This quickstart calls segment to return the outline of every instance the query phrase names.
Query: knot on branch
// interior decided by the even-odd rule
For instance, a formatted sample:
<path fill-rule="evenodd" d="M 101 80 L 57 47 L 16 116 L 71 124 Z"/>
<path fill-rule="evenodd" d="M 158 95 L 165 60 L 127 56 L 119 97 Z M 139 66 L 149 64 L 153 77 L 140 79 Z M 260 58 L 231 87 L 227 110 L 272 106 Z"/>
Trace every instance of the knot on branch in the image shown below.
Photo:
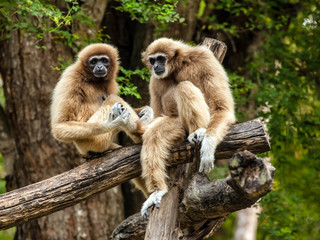
<path fill-rule="evenodd" d="M 258 197 L 263 194 L 267 193 L 271 188 L 273 178 L 275 169 L 270 163 L 264 161 L 248 151 L 245 151 L 234 154 L 229 163 L 229 167 L 230 173 L 234 183 L 243 194 L 247 197 L 253 199 Z"/>

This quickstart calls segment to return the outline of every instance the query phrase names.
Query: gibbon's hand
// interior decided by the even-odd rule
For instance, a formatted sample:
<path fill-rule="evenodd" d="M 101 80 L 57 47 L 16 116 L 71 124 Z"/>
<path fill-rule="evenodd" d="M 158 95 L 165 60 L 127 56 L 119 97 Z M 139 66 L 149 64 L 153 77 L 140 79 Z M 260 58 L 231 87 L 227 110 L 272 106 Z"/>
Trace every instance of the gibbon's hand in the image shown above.
<path fill-rule="evenodd" d="M 112 115 L 113 113 L 113 118 L 115 119 L 121 115 L 124 111 L 126 108 L 120 103 L 116 103 L 112 106 L 111 111 Z"/>
<path fill-rule="evenodd" d="M 207 173 L 211 171 L 214 167 L 214 162 L 215 158 L 214 156 L 217 144 L 217 140 L 216 137 L 206 134 L 205 135 L 202 141 L 200 152 L 200 163 L 199 172 L 203 172 Z"/>
<path fill-rule="evenodd" d="M 194 142 L 198 144 L 199 144 L 203 141 L 206 131 L 206 129 L 204 128 L 200 128 L 196 130 L 196 131 L 192 133 L 188 136 L 188 140 L 190 143 Z"/>
<path fill-rule="evenodd" d="M 202 128 L 199 128 L 194 132 L 189 135 L 188 140 L 190 143 L 194 142 L 198 144 L 202 143 L 201 144 L 200 155 L 200 163 L 199 172 L 203 172 L 207 173 L 211 171 L 213 169 L 214 165 L 214 155 L 216 148 L 217 144 L 215 143 L 217 142 L 215 137 L 210 135 L 206 134 L 206 129 Z"/>
<path fill-rule="evenodd" d="M 147 106 L 141 110 L 139 114 L 140 119 L 138 120 L 146 124 L 149 124 L 154 118 L 154 113 L 152 108 L 148 106 Z"/>
<path fill-rule="evenodd" d="M 120 106 L 121 108 L 120 110 L 119 106 L 119 102 L 112 107 L 111 111 L 108 116 L 108 119 L 106 120 L 102 123 L 107 130 L 112 130 L 117 127 L 122 127 L 127 125 L 129 121 L 130 115 L 130 114 L 128 110 L 129 109 L 123 108 Z"/>
<path fill-rule="evenodd" d="M 148 218 L 149 214 L 148 213 L 148 208 L 155 204 L 156 208 L 160 208 L 160 204 L 163 196 L 168 192 L 163 190 L 159 190 L 154 192 L 149 196 L 149 197 L 144 203 L 141 209 L 141 214 L 143 218 Z"/>

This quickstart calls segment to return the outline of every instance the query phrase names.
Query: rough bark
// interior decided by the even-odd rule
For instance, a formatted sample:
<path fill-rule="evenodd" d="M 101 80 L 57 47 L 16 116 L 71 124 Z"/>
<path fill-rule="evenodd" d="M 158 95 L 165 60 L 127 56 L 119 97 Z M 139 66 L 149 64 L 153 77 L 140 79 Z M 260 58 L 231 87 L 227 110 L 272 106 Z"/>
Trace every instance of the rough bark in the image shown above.
<path fill-rule="evenodd" d="M 174 226 L 173 233 L 179 233 L 179 238 L 174 239 L 189 239 L 199 240 L 213 235 L 216 230 L 220 228 L 228 215 L 232 212 L 249 207 L 270 191 L 275 170 L 270 163 L 264 161 L 248 151 L 237 153 L 232 157 L 229 163 L 230 176 L 224 179 L 219 179 L 211 183 L 205 175 L 199 173 L 195 174 L 183 195 L 177 213 L 177 222 Z M 142 218 L 138 213 L 123 222 L 113 232 L 111 239 L 144 239 L 145 232 L 147 227 L 146 220 Z M 133 233 L 128 231 L 134 227 L 138 229 Z M 167 231 L 163 228 L 157 231 Z"/>
<path fill-rule="evenodd" d="M 141 145 L 136 145 L 125 147 L 96 156 L 101 158 L 94 159 L 75 168 L 69 171 L 34 184 L 0 195 L 0 229 L 8 228 L 57 211 L 76 204 L 88 198 L 93 195 L 111 188 L 140 175 L 141 174 L 140 155 Z M 170 166 L 174 166 L 192 161 L 195 153 L 195 146 L 189 143 L 184 143 L 178 147 L 174 148 L 169 163 Z M 244 129 L 248 130 L 249 122 L 234 126 L 228 136 L 230 142 L 234 136 L 240 137 Z M 239 151 L 244 148 L 248 139 L 248 135 L 243 135 L 243 144 L 238 145 L 233 149 L 233 153 Z M 232 154 L 230 150 L 224 154 L 217 148 L 217 156 L 229 157 L 225 154 Z M 263 126 L 259 120 L 254 120 L 250 123 L 256 128 L 259 121 L 262 128 Z M 269 142 L 265 141 L 265 147 L 263 151 L 269 151 Z M 181 178 L 185 177 L 182 172 L 178 174 L 174 168 L 172 171 Z M 249 141 L 254 145 L 254 137 L 250 136 Z M 180 195 L 175 190 L 175 196 Z M 170 211 L 172 209 L 166 208 Z M 172 204 L 177 204 L 178 202 Z"/>
<path fill-rule="evenodd" d="M 6 137 L 8 141 L 8 148 L 1 142 L 1 149 L 5 162 L 12 168 L 8 168 L 7 185 L 7 190 L 19 188 L 43 180 L 74 168 L 83 162 L 72 145 L 61 144 L 52 138 L 50 131 L 50 114 L 49 108 L 51 101 L 51 93 L 59 77 L 59 73 L 51 68 L 58 65 L 58 57 L 65 59 L 72 59 L 72 52 L 68 47 L 53 41 L 50 33 L 43 40 L 39 42 L 26 32 L 12 31 L 10 39 L 0 43 L 0 69 L 4 82 L 4 88 L 6 100 L 6 110 L 4 119 L 8 122 L 9 131 L 5 132 L 1 131 L 0 135 L 11 132 Z M 82 239 L 104 239 L 123 218 L 123 204 L 121 191 L 117 188 L 96 196 L 86 201 L 60 212 L 27 223 L 17 227 L 16 239 Z M 35 45 L 44 45 L 47 49 L 36 49 Z"/>

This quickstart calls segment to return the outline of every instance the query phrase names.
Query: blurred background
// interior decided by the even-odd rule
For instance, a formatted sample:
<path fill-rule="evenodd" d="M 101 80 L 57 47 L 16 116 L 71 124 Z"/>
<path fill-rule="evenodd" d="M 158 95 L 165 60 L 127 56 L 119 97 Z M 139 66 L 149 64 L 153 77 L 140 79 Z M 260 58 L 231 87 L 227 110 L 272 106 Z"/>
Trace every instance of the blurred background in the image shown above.
<path fill-rule="evenodd" d="M 163 36 L 185 41 L 193 45 L 201 43 L 205 37 L 215 38 L 226 43 L 229 48 L 223 64 L 228 73 L 236 104 L 238 123 L 260 117 L 265 121 L 270 136 L 272 151 L 261 156 L 271 161 L 276 168 L 273 191 L 260 200 L 258 206 L 230 215 L 214 239 L 250 240 L 255 239 L 280 240 L 302 239 L 320 239 L 320 38 L 320 1 L 300 0 L 242 0 L 93 0 L 83 1 L 1 0 L 0 5 L 0 187 L 1 193 L 25 186 L 64 172 L 82 163 L 83 159 L 77 154 L 73 146 L 57 143 L 50 134 L 49 111 L 52 91 L 62 71 L 73 62 L 76 54 L 83 47 L 94 42 L 104 42 L 112 44 L 119 49 L 122 66 L 119 73 L 120 94 L 135 107 L 148 104 L 148 73 L 141 63 L 141 53 L 152 40 Z M 8 230 L 0 231 L 0 239 L 108 239 L 114 228 L 126 217 L 138 212 L 144 198 L 128 183 L 105 192 L 77 205 Z M 224 166 L 214 170 L 210 175 L 211 179 L 223 178 L 229 174 Z M 129 144 L 123 135 L 119 137 L 120 144 Z"/>

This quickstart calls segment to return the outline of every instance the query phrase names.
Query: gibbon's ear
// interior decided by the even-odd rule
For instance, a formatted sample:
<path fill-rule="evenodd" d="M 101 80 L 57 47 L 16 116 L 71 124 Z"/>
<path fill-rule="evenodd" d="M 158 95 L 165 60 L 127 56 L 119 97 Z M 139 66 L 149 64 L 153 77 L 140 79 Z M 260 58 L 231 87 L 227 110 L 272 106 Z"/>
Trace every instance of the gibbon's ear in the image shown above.
<path fill-rule="evenodd" d="M 178 65 L 185 62 L 189 60 L 189 58 L 184 54 L 183 50 L 178 48 L 177 50 L 176 48 L 173 54 L 173 56 L 169 61 L 175 64 L 176 65 Z"/>

